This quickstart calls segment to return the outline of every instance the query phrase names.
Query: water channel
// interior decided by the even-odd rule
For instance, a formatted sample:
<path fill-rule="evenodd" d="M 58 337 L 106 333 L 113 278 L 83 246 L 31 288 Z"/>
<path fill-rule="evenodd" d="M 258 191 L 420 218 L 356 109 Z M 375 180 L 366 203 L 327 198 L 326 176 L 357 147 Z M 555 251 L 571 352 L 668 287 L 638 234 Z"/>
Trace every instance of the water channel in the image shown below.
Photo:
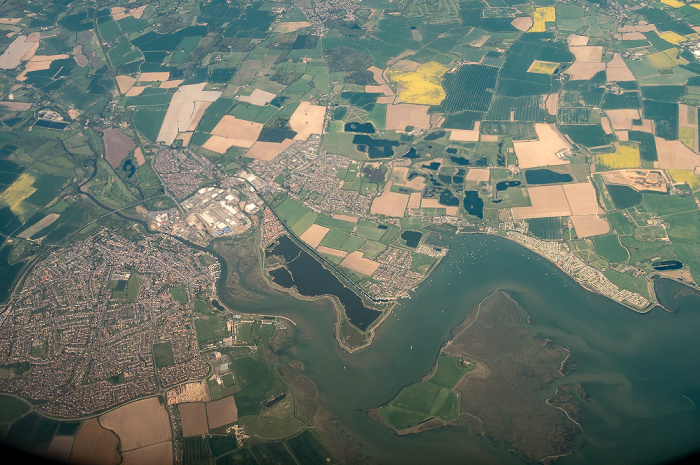
<path fill-rule="evenodd" d="M 581 449 L 557 462 L 563 464 L 604 463 L 659 463 L 694 451 L 700 443 L 700 371 L 696 370 L 700 352 L 697 330 L 700 326 L 700 312 L 682 310 L 674 314 L 659 309 L 640 315 L 596 294 L 588 292 L 546 260 L 503 238 L 471 233 L 449 241 L 452 250 L 410 300 L 404 300 L 382 324 L 370 348 L 351 354 L 341 351 L 333 334 L 334 315 L 317 305 L 284 296 L 266 295 L 251 305 L 222 292 L 226 268 L 218 285 L 222 302 L 234 309 L 285 315 L 296 321 L 294 356 L 305 364 L 305 372 L 317 384 L 321 399 L 339 421 L 363 444 L 364 451 L 374 462 L 411 464 L 440 463 L 520 463 L 516 457 L 483 439 L 457 428 L 445 428 L 399 438 L 372 420 L 362 410 L 386 404 L 405 385 L 419 381 L 435 363 L 441 344 L 450 338 L 450 330 L 464 319 L 468 311 L 497 288 L 506 291 L 531 314 L 534 329 L 570 349 L 579 369 L 562 380 L 566 383 L 581 382 L 591 395 L 591 402 L 584 402 L 581 415 L 585 432 Z"/>

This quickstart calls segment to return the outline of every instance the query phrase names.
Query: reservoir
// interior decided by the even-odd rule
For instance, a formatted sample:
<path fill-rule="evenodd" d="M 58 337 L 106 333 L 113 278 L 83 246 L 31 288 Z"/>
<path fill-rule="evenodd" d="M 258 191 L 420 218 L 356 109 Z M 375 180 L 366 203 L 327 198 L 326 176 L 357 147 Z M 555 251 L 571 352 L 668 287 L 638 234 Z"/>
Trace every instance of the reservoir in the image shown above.
<path fill-rule="evenodd" d="M 560 173 L 547 169 L 530 169 L 525 172 L 526 182 L 533 185 L 540 184 L 568 183 L 574 181 L 571 175 L 564 173 Z"/>
<path fill-rule="evenodd" d="M 401 464 L 522 463 L 513 454 L 479 436 L 458 428 L 443 428 L 409 436 L 397 436 L 368 417 L 364 410 L 381 406 L 394 397 L 403 386 L 420 381 L 434 365 L 441 345 L 450 338 L 450 331 L 491 292 L 502 288 L 530 314 L 534 330 L 569 349 L 578 369 L 555 383 L 581 383 L 590 394 L 591 402 L 582 402 L 581 421 L 585 432 L 579 449 L 570 456 L 560 458 L 556 464 L 645 464 L 674 459 L 698 449 L 700 433 L 700 371 L 696 369 L 700 352 L 697 330 L 700 325 L 700 312 L 694 311 L 636 313 L 597 294 L 590 293 L 548 261 L 508 240 L 494 235 L 468 234 L 449 239 L 446 232 L 442 237 L 451 249 L 429 278 L 395 308 L 379 328 L 372 345 L 351 355 L 340 348 L 334 334 L 335 315 L 326 302 L 304 302 L 271 291 L 252 301 L 239 300 L 223 292 L 226 275 L 224 266 L 218 287 L 222 301 L 235 309 L 284 315 L 295 321 L 291 356 L 304 363 L 304 373 L 317 384 L 320 399 L 344 428 L 362 444 L 362 451 L 374 463 Z"/>
<path fill-rule="evenodd" d="M 278 285 L 288 288 L 294 285 L 300 294 L 306 296 L 315 296 L 327 294 L 335 295 L 341 303 L 350 322 L 363 331 L 379 317 L 380 312 L 366 307 L 358 295 L 340 282 L 336 277 L 296 244 L 287 236 L 281 236 L 274 247 L 268 247 L 266 254 L 284 257 L 288 269 L 280 268 L 271 271 L 270 274 Z"/>

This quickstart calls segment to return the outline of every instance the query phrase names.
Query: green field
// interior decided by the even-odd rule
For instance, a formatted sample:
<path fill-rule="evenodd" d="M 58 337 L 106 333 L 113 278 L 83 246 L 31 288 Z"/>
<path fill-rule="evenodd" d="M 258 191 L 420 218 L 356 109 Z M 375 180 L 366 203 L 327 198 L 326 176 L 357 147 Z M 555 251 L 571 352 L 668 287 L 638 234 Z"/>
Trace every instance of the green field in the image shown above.
<path fill-rule="evenodd" d="M 341 246 L 341 250 L 346 252 L 351 253 L 359 249 L 363 246 L 366 241 L 365 239 L 355 236 L 350 235 L 346 240 Z"/>
<path fill-rule="evenodd" d="M 278 216 L 290 227 L 295 224 L 310 212 L 297 201 L 287 197 L 276 207 L 274 209 Z"/>
<path fill-rule="evenodd" d="M 613 283 L 624 289 L 635 292 L 648 299 L 649 297 L 647 282 L 644 277 L 638 278 L 633 277 L 631 274 L 619 272 L 613 269 L 604 270 L 604 275 Z"/>
<path fill-rule="evenodd" d="M 308 211 L 299 220 L 294 223 L 291 227 L 292 232 L 298 236 L 302 234 L 313 225 L 318 217 L 316 213 Z"/>
<path fill-rule="evenodd" d="M 377 224 L 373 222 L 365 220 L 359 220 L 357 226 L 357 235 L 366 239 L 377 241 L 379 241 L 382 237 L 387 231 L 387 229 L 379 229 Z"/>
<path fill-rule="evenodd" d="M 202 344 L 213 342 L 224 337 L 226 335 L 223 324 L 220 317 L 216 316 L 210 316 L 196 319 L 195 323 L 198 341 Z"/>
<path fill-rule="evenodd" d="M 141 283 L 141 280 L 135 272 L 132 272 L 128 281 L 126 289 L 126 301 L 129 303 L 134 303 L 138 300 L 138 295 Z"/>
<path fill-rule="evenodd" d="M 411 270 L 418 273 L 425 274 L 432 267 L 436 260 L 436 259 L 430 256 L 418 253 L 412 254 Z"/>
<path fill-rule="evenodd" d="M 176 286 L 178 287 L 173 287 L 169 288 L 169 292 L 173 300 L 174 300 L 184 305 L 187 301 L 187 292 L 185 287 L 181 286 Z"/>
<path fill-rule="evenodd" d="M 167 342 L 157 343 L 153 345 L 154 360 L 156 367 L 163 367 L 170 366 L 175 364 L 172 343 L 171 341 L 165 341 Z"/>
<path fill-rule="evenodd" d="M 447 355 L 441 354 L 438 359 L 438 371 L 430 378 L 429 382 L 445 388 L 451 389 L 454 388 L 458 381 L 468 372 L 476 368 L 476 363 L 461 360 Z"/>
<path fill-rule="evenodd" d="M 258 356 L 249 357 L 235 358 L 232 362 L 232 369 L 241 388 L 235 395 L 239 416 L 252 415 L 257 415 L 261 412 L 263 402 L 284 390 L 284 384 L 273 365 L 266 362 L 261 352 Z"/>
<path fill-rule="evenodd" d="M 134 111 L 132 119 L 135 128 L 151 141 L 155 142 L 166 114 L 166 110 L 142 109 Z"/>
<path fill-rule="evenodd" d="M 629 257 L 627 250 L 620 245 L 619 237 L 615 234 L 610 234 L 606 235 L 593 237 L 593 240 L 596 252 L 607 260 L 612 263 L 625 263 Z"/>
<path fill-rule="evenodd" d="M 10 422 L 22 416 L 30 410 L 30 406 L 24 401 L 13 396 L 5 394 L 0 394 L 0 428 L 4 422 Z"/>
<path fill-rule="evenodd" d="M 327 215 L 322 214 L 317 218 L 316 223 L 318 225 L 330 228 L 345 231 L 349 233 L 352 232 L 355 227 L 355 223 L 347 221 L 336 219 L 331 217 Z"/>
<path fill-rule="evenodd" d="M 328 232 L 321 241 L 319 245 L 335 249 L 340 249 L 345 242 L 350 236 L 350 235 L 342 231 L 332 229 L 328 231 Z"/>
<path fill-rule="evenodd" d="M 465 374 L 477 367 L 476 363 L 441 354 L 438 359 L 437 370 L 429 380 L 404 387 L 390 403 L 380 408 L 380 415 L 384 422 L 396 430 L 400 430 L 412 427 L 430 418 L 435 417 L 447 422 L 457 419 L 459 415 L 459 400 L 458 393 L 452 390 Z"/>

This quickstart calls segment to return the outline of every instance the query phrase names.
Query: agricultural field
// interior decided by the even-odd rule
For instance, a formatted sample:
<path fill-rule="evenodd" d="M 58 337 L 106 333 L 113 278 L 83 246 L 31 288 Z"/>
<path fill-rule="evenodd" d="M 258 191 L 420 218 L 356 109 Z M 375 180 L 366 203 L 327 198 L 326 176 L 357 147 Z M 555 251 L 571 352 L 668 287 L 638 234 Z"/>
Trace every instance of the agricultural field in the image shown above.
<path fill-rule="evenodd" d="M 438 418 L 445 422 L 455 420 L 459 414 L 459 401 L 458 394 L 453 389 L 463 376 L 477 367 L 477 363 L 461 358 L 456 358 L 441 354 L 439 357 L 435 373 L 426 381 L 403 388 L 395 398 L 387 405 L 379 409 L 379 415 L 386 424 L 398 431 L 410 428 L 430 418 Z"/>
<path fill-rule="evenodd" d="M 103 4 L 40 1 L 5 3 L 0 23 L 0 165 L 0 302 L 17 297 L 27 269 L 51 251 L 109 228 L 131 237 L 152 234 L 131 220 L 145 221 L 187 241 L 198 235 L 206 213 L 185 207 L 186 195 L 173 195 L 172 182 L 231 189 L 253 224 L 250 235 L 215 237 L 213 244 L 241 252 L 237 239 L 276 240 L 272 235 L 284 231 L 339 278 L 347 278 L 378 302 L 413 288 L 437 266 L 447 243 L 436 224 L 504 234 L 513 227 L 534 238 L 565 244 L 615 284 L 649 298 L 647 283 L 654 257 L 677 259 L 685 264 L 673 277 L 700 282 L 699 151 L 700 60 L 694 54 L 700 23 L 699 5 L 667 0 L 630 9 L 624 22 L 617 21 L 620 6 L 613 3 L 474 1 L 246 2 L 224 1 Z M 104 286 L 116 309 L 131 314 L 155 296 L 191 319 L 200 349 L 233 335 L 239 347 L 216 347 L 230 357 L 231 372 L 212 373 L 206 381 L 216 404 L 202 408 L 229 414 L 189 429 L 183 444 L 185 465 L 249 463 L 337 463 L 322 440 L 335 436 L 330 425 L 318 436 L 313 427 L 323 413 L 308 414 L 261 346 L 281 343 L 275 325 L 247 319 L 229 332 L 227 318 L 207 291 L 182 287 L 164 275 L 165 285 L 154 295 L 135 264 Z M 70 463 L 153 463 L 173 450 L 162 407 L 154 398 L 120 406 L 121 391 L 100 419 L 86 420 L 75 433 L 59 434 L 60 427 L 0 393 L 0 435 L 12 444 L 40 452 L 54 450 Z M 509 422 L 481 425 L 484 438 L 504 445 L 506 437 L 556 431 L 562 412 L 556 409 L 537 417 L 533 397 L 551 399 L 554 393 L 533 391 L 517 398 L 527 407 L 497 396 L 497 376 L 459 387 L 467 372 L 490 364 L 492 357 L 444 351 L 426 380 L 406 387 L 376 414 L 395 431 L 410 429 L 426 420 L 447 424 L 463 413 L 509 416 Z M 175 332 L 145 342 L 158 372 L 180 370 L 183 354 Z M 253 257 L 229 263 L 231 293 L 245 301 L 250 267 Z M 657 173 L 664 180 L 644 191 L 610 181 L 622 171 Z M 156 154 L 170 148 L 201 161 L 160 172 Z M 342 344 L 364 344 L 370 334 L 344 319 L 338 323 Z M 253 439 L 241 447 L 225 433 L 232 410 Z M 39 361 L 51 355 L 49 338 L 41 336 L 27 353 Z M 12 384 L 25 365 L 0 367 L 0 380 Z M 532 431 L 515 430 L 517 416 L 539 418 Z M 537 182 L 535 169 L 559 175 L 558 182 Z M 489 335 L 503 314 L 474 326 Z M 533 462 L 569 450 L 564 447 L 524 458 Z M 125 374 L 109 375 L 110 387 L 121 389 Z M 293 357 L 294 350 L 275 346 L 275 354 Z M 242 344 L 261 347 L 260 352 L 242 354 Z"/>

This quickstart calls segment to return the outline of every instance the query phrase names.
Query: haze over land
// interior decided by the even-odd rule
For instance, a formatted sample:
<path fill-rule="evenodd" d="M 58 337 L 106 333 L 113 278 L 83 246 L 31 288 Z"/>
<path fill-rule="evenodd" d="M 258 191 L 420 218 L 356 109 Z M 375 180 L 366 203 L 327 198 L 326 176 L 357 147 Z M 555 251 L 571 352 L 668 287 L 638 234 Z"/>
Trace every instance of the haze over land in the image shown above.
<path fill-rule="evenodd" d="M 0 378 L 0 441 L 21 450 L 71 463 L 319 463 L 456 463 L 465 458 L 478 462 L 643 463 L 669 460 L 698 448 L 697 373 L 679 368 L 696 365 L 695 311 L 700 305 L 700 3 L 613 1 L 242 0 L 81 2 L 41 0 L 0 5 Z"/>

